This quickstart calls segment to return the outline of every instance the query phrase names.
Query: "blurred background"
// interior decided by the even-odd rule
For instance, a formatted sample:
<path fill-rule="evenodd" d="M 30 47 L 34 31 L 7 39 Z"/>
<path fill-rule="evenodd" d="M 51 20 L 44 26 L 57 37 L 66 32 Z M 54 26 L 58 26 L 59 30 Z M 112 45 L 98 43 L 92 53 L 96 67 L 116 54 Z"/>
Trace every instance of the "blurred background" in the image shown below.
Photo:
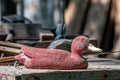
<path fill-rule="evenodd" d="M 118 51 L 114 53 L 110 53 L 110 55 L 109 57 L 113 58 L 120 59 L 120 36 L 119 38 L 120 32 L 120 0 L 0 0 L 0 26 L 1 36 L 3 36 L 3 32 L 5 34 L 12 34 L 13 37 L 18 39 L 22 38 L 22 39 L 27 37 L 32 38 L 37 38 L 40 36 L 36 33 L 42 32 L 40 28 L 44 28 L 43 33 L 45 29 L 46 30 L 50 30 L 53 32 L 53 33 L 56 32 L 51 30 L 53 30 L 54 30 L 58 24 L 62 24 L 62 28 L 63 26 L 65 29 L 65 35 L 79 35 L 84 34 L 82 35 L 87 35 L 92 39 L 97 39 L 98 45 L 99 47 L 103 49 L 103 51 L 107 52 L 113 51 L 111 52 Z"/>

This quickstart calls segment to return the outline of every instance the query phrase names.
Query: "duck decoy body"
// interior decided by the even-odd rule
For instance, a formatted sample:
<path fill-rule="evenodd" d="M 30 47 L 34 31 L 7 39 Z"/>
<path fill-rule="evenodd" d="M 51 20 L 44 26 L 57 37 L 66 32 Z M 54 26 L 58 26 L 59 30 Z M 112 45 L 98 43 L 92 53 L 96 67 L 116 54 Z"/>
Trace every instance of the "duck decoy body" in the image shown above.
<path fill-rule="evenodd" d="M 24 45 L 21 49 L 22 52 L 18 55 L 14 57 L 15 59 L 24 64 L 25 67 L 33 69 L 61 69 L 65 70 L 74 69 L 86 69 L 88 67 L 88 63 L 86 59 L 82 57 L 82 53 L 87 50 L 89 42 L 89 39 L 87 37 L 83 36 L 79 36 L 74 39 L 73 40 L 71 46 L 71 53 L 65 50 L 55 49 L 48 49 L 40 48 L 36 48 L 25 46 Z"/>

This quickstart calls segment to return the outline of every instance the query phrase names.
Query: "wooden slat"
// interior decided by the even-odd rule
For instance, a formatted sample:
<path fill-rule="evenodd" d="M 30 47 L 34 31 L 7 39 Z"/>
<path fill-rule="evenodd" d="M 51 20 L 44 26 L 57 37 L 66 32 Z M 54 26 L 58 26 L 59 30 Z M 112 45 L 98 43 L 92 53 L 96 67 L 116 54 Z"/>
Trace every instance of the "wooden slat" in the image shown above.
<path fill-rule="evenodd" d="M 114 40 L 113 47 L 113 51 L 120 51 L 120 35 L 119 37 L 120 33 L 120 0 L 112 0 L 112 11 L 113 15 L 112 16 L 115 22 L 113 23 L 115 23 L 114 30 Z M 112 53 L 107 57 L 111 58 L 120 59 L 120 52 L 116 52 L 118 53 Z"/>
<path fill-rule="evenodd" d="M 33 74 L 35 73 L 28 75 L 29 74 L 25 74 L 21 76 L 21 80 L 23 79 L 27 79 L 38 80 L 36 79 L 41 80 L 41 79 L 44 80 L 116 80 L 120 79 L 120 74 L 119 76 L 120 71 L 115 70 L 111 71 L 113 70 L 97 70 L 91 71 L 93 70 L 88 71 L 84 70 L 79 70 L 75 71 L 56 71 L 45 73 Z"/>
<path fill-rule="evenodd" d="M 91 0 L 91 4 L 88 14 L 86 21 L 85 28 L 83 32 L 83 34 L 88 35 L 89 35 L 90 38 L 97 38 L 98 40 L 98 44 L 99 44 L 103 36 L 103 33 L 105 26 L 107 18 L 107 16 L 106 16 L 108 13 L 109 12 L 110 0 Z"/>
<path fill-rule="evenodd" d="M 0 46 L 0 51 L 6 54 L 7 55 L 16 55 L 20 53 L 21 51 L 22 50 L 18 49 L 8 47 Z"/>
<path fill-rule="evenodd" d="M 85 15 L 86 9 L 88 5 L 89 0 L 71 0 L 68 7 L 65 12 L 65 16 L 66 30 L 66 34 L 79 34 L 81 29 L 82 26 L 83 28 L 82 24 L 82 21 Z"/>
<path fill-rule="evenodd" d="M 4 57 L 0 58 L 0 63 L 3 62 L 12 61 L 16 60 L 14 58 L 14 56 L 10 56 L 8 57 Z"/>
<path fill-rule="evenodd" d="M 6 46 L 8 47 L 19 48 L 19 49 L 24 45 L 20 44 L 14 43 L 2 41 L 0 41 L 0 46 Z"/>
<path fill-rule="evenodd" d="M 54 40 L 54 34 L 49 30 L 40 30 L 39 35 L 39 37 L 41 41 L 50 40 Z"/>

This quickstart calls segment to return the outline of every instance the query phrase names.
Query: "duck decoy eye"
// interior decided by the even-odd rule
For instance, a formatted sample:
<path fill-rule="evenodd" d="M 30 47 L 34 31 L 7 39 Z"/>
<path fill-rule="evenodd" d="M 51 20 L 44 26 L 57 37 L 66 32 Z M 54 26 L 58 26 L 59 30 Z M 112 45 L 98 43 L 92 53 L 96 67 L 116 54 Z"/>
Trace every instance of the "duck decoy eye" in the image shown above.
<path fill-rule="evenodd" d="M 80 46 L 81 48 L 85 48 L 89 45 L 89 41 L 86 40 L 82 40 Z"/>
<path fill-rule="evenodd" d="M 80 44 L 81 49 L 82 48 L 84 48 L 88 47 L 88 43 L 84 43 Z"/>
<path fill-rule="evenodd" d="M 80 48 L 84 48 L 85 46 L 82 42 L 80 45 Z"/>

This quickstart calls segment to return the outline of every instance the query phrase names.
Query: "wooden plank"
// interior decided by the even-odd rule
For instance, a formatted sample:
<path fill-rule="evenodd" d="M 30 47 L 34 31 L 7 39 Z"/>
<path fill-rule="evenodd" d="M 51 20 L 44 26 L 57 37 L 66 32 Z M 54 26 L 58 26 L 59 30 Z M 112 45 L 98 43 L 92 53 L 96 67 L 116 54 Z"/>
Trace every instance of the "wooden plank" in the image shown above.
<path fill-rule="evenodd" d="M 8 47 L 0 46 L 0 51 L 6 55 L 16 55 L 22 51 L 20 49 L 12 48 Z"/>
<path fill-rule="evenodd" d="M 109 10 L 110 0 L 91 0 L 91 4 L 88 14 L 85 27 L 83 34 L 88 35 L 89 35 L 90 38 L 97 38 L 98 40 L 98 44 L 100 44 L 100 42 L 103 36 L 103 33 L 107 18 L 107 16 L 105 15 L 107 15 Z"/>
<path fill-rule="evenodd" d="M 79 34 L 82 26 L 82 21 L 85 15 L 85 12 L 87 11 L 85 11 L 87 7 L 89 0 L 71 0 L 68 7 L 65 12 L 65 16 L 66 30 L 66 34 Z"/>
<path fill-rule="evenodd" d="M 49 41 L 27 41 L 23 40 L 19 41 L 18 39 L 17 43 L 30 46 L 34 47 L 43 48 L 47 48 L 48 46 L 52 41 L 51 40 Z"/>
<path fill-rule="evenodd" d="M 15 61 L 14 56 L 10 56 L 8 57 L 1 57 L 0 59 L 0 63 L 10 61 Z"/>
<path fill-rule="evenodd" d="M 14 71 L 8 71 L 8 72 L 13 74 L 15 75 L 12 77 L 17 79 L 14 80 L 28 80 L 26 79 L 33 80 L 80 80 L 78 79 L 87 80 L 119 80 L 120 78 L 120 70 L 103 70 L 105 69 L 101 70 L 94 69 L 90 70 L 65 70 L 67 71 L 63 70 L 39 70 L 41 69 L 37 70 L 33 70 L 29 69 L 28 70 L 24 70 L 25 72 L 29 72 L 32 71 L 31 73 L 27 73 L 21 74 L 23 72 L 21 69 L 23 68 L 19 69 L 19 72 L 21 72 L 21 73 L 17 73 L 17 71 L 16 73 L 17 75 L 14 74 L 15 73 Z M 6 74 L 6 77 L 9 77 L 10 75 L 7 76 Z M 5 80 L 7 80 L 6 78 Z"/>
<path fill-rule="evenodd" d="M 22 44 L 12 43 L 12 42 L 0 41 L 0 46 L 4 46 L 16 48 L 20 49 L 23 45 Z"/>
<path fill-rule="evenodd" d="M 38 74 L 34 75 L 36 74 L 27 75 L 23 75 L 21 76 L 21 80 L 27 79 L 38 80 L 42 80 L 40 79 L 45 80 L 116 80 L 120 79 L 120 74 L 119 76 L 120 71 L 115 71 L 117 70 L 113 71 L 109 71 L 105 70 L 103 71 L 101 70 L 100 72 L 96 70 L 97 71 L 87 71 L 87 72 L 83 70 L 84 71 L 80 70 L 82 71 L 57 71 L 44 74 L 42 74 L 36 75 Z"/>
<path fill-rule="evenodd" d="M 41 41 L 54 40 L 55 37 L 53 33 L 49 30 L 40 30 L 39 35 L 39 37 Z"/>
<path fill-rule="evenodd" d="M 114 26 L 114 38 L 113 49 L 111 50 L 116 51 L 120 51 L 120 45 L 119 47 L 120 43 L 120 35 L 119 37 L 120 33 L 120 0 L 112 0 L 112 17 L 114 21 L 115 25 Z M 115 52 L 117 53 L 112 53 L 106 57 L 112 58 L 119 59 L 120 59 L 120 52 Z"/>
<path fill-rule="evenodd" d="M 114 23 L 114 15 L 112 15 L 116 12 L 115 11 L 113 4 L 113 1 L 117 1 L 115 0 L 110 0 L 110 4 L 109 11 L 107 15 L 106 26 L 104 28 L 103 36 L 101 41 L 101 45 L 100 45 L 104 52 L 105 51 L 111 51 L 113 47 L 113 43 L 114 37 L 113 39 L 114 35 L 114 26 L 115 28 Z"/>

